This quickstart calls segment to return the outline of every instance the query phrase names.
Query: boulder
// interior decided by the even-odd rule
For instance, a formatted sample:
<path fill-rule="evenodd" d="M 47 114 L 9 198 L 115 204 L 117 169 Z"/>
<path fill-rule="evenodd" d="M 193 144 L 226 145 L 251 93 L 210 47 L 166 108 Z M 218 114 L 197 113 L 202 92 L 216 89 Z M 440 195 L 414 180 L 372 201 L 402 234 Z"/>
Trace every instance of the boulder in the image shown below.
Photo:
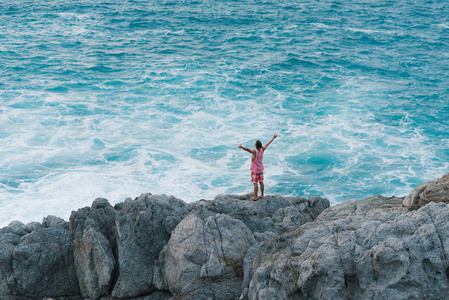
<path fill-rule="evenodd" d="M 247 251 L 256 241 L 250 229 L 241 221 L 225 215 L 210 216 L 204 220 L 192 213 L 180 222 L 173 233 L 167 245 L 161 253 L 160 258 L 165 284 L 176 299 L 181 298 L 185 300 L 190 299 L 215 299 L 230 300 L 239 298 L 243 274 L 243 260 Z"/>
<path fill-rule="evenodd" d="M 160 252 L 167 243 L 172 232 L 178 224 L 189 212 L 190 206 L 183 201 L 171 196 L 145 194 L 133 200 L 128 199 L 121 205 L 121 209 L 116 219 L 117 243 L 119 274 L 117 281 L 112 291 L 112 296 L 118 298 L 130 298 L 155 291 L 164 289 L 163 283 L 158 260 Z"/>
<path fill-rule="evenodd" d="M 26 229 L 27 229 L 26 225 L 19 221 L 12 221 L 8 226 L 9 231 L 14 234 L 19 236 L 23 236 L 29 233 Z"/>
<path fill-rule="evenodd" d="M 264 242 L 245 257 L 245 280 L 241 299 L 437 299 L 449 299 L 449 207 L 443 203 L 438 204 L 432 203 L 416 211 L 408 212 L 401 204 L 405 198 L 374 196 L 363 200 L 347 202 L 327 209 L 313 222 L 301 226 L 295 230 Z"/>
<path fill-rule="evenodd" d="M 69 223 L 66 221 L 60 218 L 55 216 L 50 215 L 44 218 L 42 223 L 41 226 L 45 228 L 57 228 L 63 230 L 69 230 Z"/>
<path fill-rule="evenodd" d="M 440 202 L 449 203 L 449 173 L 440 178 L 435 180 L 423 183 L 414 189 L 412 191 L 404 200 L 403 205 L 410 210 L 415 210 L 422 207 L 431 202 L 439 203 Z"/>
<path fill-rule="evenodd" d="M 74 265 L 74 246 L 68 230 L 68 224 L 61 219 L 54 217 L 47 217 L 44 221 L 45 226 L 36 226 L 36 229 L 28 233 L 23 231 L 28 227 L 15 223 L 11 224 L 10 228 L 3 228 L 0 234 L 0 296 L 4 299 L 69 298 L 75 299 L 79 297 L 80 293 Z M 50 219 L 55 222 L 45 222 Z"/>
<path fill-rule="evenodd" d="M 117 264 L 116 257 L 116 244 L 115 221 L 117 212 L 109 203 L 106 199 L 98 198 L 93 202 L 92 207 L 86 207 L 72 213 L 70 219 L 70 230 L 74 245 L 74 265 L 79 282 L 80 290 L 83 297 L 93 299 L 97 299 L 101 296 L 109 293 L 114 282 L 116 275 Z"/>

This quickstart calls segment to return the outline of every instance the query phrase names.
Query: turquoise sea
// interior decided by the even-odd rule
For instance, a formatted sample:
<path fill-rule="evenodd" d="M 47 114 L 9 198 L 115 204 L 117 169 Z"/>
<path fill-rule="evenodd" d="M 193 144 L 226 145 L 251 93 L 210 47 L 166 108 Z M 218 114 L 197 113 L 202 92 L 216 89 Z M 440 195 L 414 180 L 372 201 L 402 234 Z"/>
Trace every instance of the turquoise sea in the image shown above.
<path fill-rule="evenodd" d="M 68 220 L 71 211 L 90 204 L 98 196 L 116 203 L 145 192 L 171 194 L 188 202 L 211 198 L 220 193 L 251 193 L 249 154 L 237 148 L 238 143 L 251 148 L 257 138 L 266 143 L 275 132 L 279 135 L 265 154 L 265 186 L 268 194 L 328 197 L 333 204 L 376 194 L 403 196 L 421 182 L 437 178 L 449 171 L 449 8 L 447 0 L 351 0 L 347 1 L 289 0 L 179 0 L 175 1 L 131 0 L 8 0 L 0 2 L 0 226 L 17 219 L 23 222 L 38 221 L 50 213 Z"/>

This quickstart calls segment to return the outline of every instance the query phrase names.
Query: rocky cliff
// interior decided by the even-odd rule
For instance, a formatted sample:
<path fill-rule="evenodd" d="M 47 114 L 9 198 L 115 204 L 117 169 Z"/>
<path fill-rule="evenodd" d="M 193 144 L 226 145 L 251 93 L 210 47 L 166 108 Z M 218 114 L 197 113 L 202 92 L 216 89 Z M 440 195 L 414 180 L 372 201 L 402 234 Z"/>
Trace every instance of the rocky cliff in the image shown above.
<path fill-rule="evenodd" d="M 166 300 L 300 299 L 449 299 L 449 208 L 445 202 L 449 199 L 446 187 L 447 176 L 419 186 L 405 198 L 375 196 L 330 207 L 327 199 L 319 198 L 268 196 L 256 202 L 249 201 L 250 196 L 220 195 L 213 200 L 202 200 L 190 204 L 171 196 L 146 194 L 113 206 L 105 199 L 96 199 L 91 206 L 72 212 L 69 222 L 50 216 L 41 223 L 23 224 L 17 221 L 0 230 L 0 298 L 12 300 L 27 299 L 117 299 Z"/>

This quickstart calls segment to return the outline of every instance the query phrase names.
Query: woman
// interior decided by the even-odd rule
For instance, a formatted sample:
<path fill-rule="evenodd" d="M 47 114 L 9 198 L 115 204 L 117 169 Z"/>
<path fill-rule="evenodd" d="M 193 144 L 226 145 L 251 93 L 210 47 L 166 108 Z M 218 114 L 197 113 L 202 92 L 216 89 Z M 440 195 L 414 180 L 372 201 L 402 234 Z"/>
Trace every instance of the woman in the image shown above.
<path fill-rule="evenodd" d="M 249 200 L 254 201 L 259 200 L 258 193 L 258 184 L 260 185 L 261 193 L 260 199 L 264 197 L 264 190 L 263 175 L 264 167 L 262 162 L 263 160 L 263 154 L 265 150 L 278 135 L 274 134 L 271 140 L 263 146 L 261 142 L 257 140 L 254 145 L 255 149 L 246 148 L 240 144 L 238 147 L 239 148 L 251 153 L 252 154 L 251 167 L 251 180 L 254 186 L 254 197 Z"/>

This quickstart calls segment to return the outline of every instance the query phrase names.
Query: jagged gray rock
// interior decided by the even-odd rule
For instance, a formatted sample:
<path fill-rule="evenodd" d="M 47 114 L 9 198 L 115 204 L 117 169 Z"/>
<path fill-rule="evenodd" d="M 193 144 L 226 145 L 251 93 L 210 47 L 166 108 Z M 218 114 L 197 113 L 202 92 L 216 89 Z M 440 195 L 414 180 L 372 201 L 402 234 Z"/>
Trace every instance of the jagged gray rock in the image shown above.
<path fill-rule="evenodd" d="M 116 221 L 119 271 L 119 276 L 112 292 L 112 296 L 118 298 L 128 298 L 150 293 L 151 292 L 164 289 L 160 273 L 158 259 L 159 253 L 167 243 L 170 237 L 171 233 L 182 219 L 189 213 L 190 205 L 172 196 L 145 194 L 134 200 L 127 199 L 122 206 Z"/>
<path fill-rule="evenodd" d="M 68 223 L 56 217 L 50 216 L 44 219 L 42 226 L 27 226 L 14 222 L 8 227 L 2 229 L 0 233 L 0 295 L 2 299 L 37 298 L 79 298 L 79 287 L 74 267 L 73 244 L 68 228 Z M 29 228 L 36 228 L 28 233 Z"/>
<path fill-rule="evenodd" d="M 282 197 L 277 195 L 271 196 L 267 196 L 263 199 L 253 202 L 249 200 L 251 195 L 247 195 L 217 195 L 213 201 L 199 201 L 192 204 L 192 213 L 197 215 L 204 219 L 209 216 L 213 216 L 218 213 L 225 214 L 241 221 L 250 228 L 253 233 L 258 232 L 260 233 L 271 232 L 278 234 L 284 233 L 316 218 L 322 211 L 330 206 L 328 199 L 317 197 L 312 197 L 308 198 L 302 197 Z"/>
<path fill-rule="evenodd" d="M 359 201 L 351 201 L 329 208 L 328 200 L 317 197 L 313 198 L 269 196 L 256 202 L 247 201 L 250 196 L 220 195 L 211 201 L 202 200 L 189 205 L 174 197 L 146 194 L 112 207 L 106 199 L 96 199 L 90 208 L 84 208 L 72 213 L 70 224 L 53 216 L 46 217 L 41 224 L 35 222 L 25 225 L 17 221 L 0 230 L 0 298 L 9 300 L 47 298 L 64 300 L 85 297 L 92 299 L 114 299 L 121 298 L 149 300 L 232 299 L 425 299 L 449 299 L 449 206 L 445 203 L 425 203 L 446 200 L 448 174 L 441 179 L 428 183 L 412 192 L 410 198 L 421 208 L 411 211 L 405 205 L 404 198 L 375 196 Z"/>
<path fill-rule="evenodd" d="M 98 198 L 93 202 L 92 207 L 86 207 L 72 213 L 70 219 L 70 230 L 74 245 L 74 254 L 75 262 L 74 264 L 79 282 L 80 290 L 83 297 L 93 299 L 97 299 L 101 296 L 109 293 L 113 283 L 114 271 L 116 268 L 116 248 L 115 219 L 117 214 L 116 210 L 112 207 L 106 199 Z"/>
<path fill-rule="evenodd" d="M 91 207 L 87 207 L 72 213 L 70 220 L 70 229 L 75 245 L 75 265 L 80 283 L 81 294 L 91 299 L 96 299 L 110 293 L 117 298 L 130 298 L 164 289 L 158 263 L 158 255 L 169 239 L 171 232 L 189 211 L 189 205 L 183 201 L 170 196 L 145 194 L 135 199 L 127 199 L 125 202 L 112 207 L 106 199 L 99 198 L 94 201 Z"/>
<path fill-rule="evenodd" d="M 252 265 L 246 257 L 247 253 L 256 253 L 257 245 L 312 220 L 330 204 L 327 200 L 319 197 L 314 198 L 269 196 L 257 202 L 249 202 L 249 196 L 220 195 L 211 201 L 202 200 L 190 205 L 171 196 L 145 194 L 133 200 L 129 199 L 112 207 L 106 199 L 97 198 L 92 205 L 72 213 L 69 223 L 57 217 L 49 216 L 40 223 L 35 222 L 25 225 L 19 222 L 12 222 L 10 226 L 0 230 L 0 298 L 10 300 L 46 298 L 61 300 L 88 299 L 133 299 L 137 300 L 200 299 L 236 299 L 240 297 L 245 267 Z"/>
<path fill-rule="evenodd" d="M 329 206 L 328 200 L 318 197 L 313 198 L 269 196 L 255 202 L 249 201 L 250 195 L 239 196 L 235 195 L 219 195 L 212 201 L 203 200 L 192 204 L 191 213 L 177 227 L 168 244 L 161 253 L 160 259 L 166 285 L 177 299 L 221 299 L 225 300 L 236 299 L 240 297 L 243 274 L 244 258 L 248 250 L 257 243 L 272 238 L 281 233 L 288 231 L 314 219 L 322 211 Z"/>
<path fill-rule="evenodd" d="M 240 295 L 241 280 L 243 276 L 243 259 L 247 251 L 256 241 L 248 227 L 242 221 L 223 215 L 210 216 L 203 220 L 195 215 L 188 215 L 176 228 L 167 245 L 161 253 L 160 258 L 165 283 L 171 292 L 177 297 L 184 299 L 207 299 L 226 300 L 237 299 Z"/>
<path fill-rule="evenodd" d="M 0 230 L 0 294 L 1 298 L 11 296 L 15 294 L 15 284 L 13 264 L 13 254 L 15 247 L 19 244 L 21 236 L 14 233 L 8 226 Z M 13 226 L 15 224 L 10 224 Z"/>
<path fill-rule="evenodd" d="M 424 206 L 431 202 L 440 202 L 449 203 L 449 172 L 442 177 L 438 179 L 423 183 L 414 189 L 412 191 L 404 200 L 403 205 L 410 210 L 414 210 Z"/>
<path fill-rule="evenodd" d="M 379 195 L 359 201 L 352 201 L 327 209 L 315 221 L 304 225 L 295 230 L 263 243 L 245 257 L 245 280 L 241 299 L 437 299 L 445 299 L 449 297 L 449 221 L 449 207 L 445 204 L 430 204 L 416 211 L 409 212 L 401 205 L 404 198 L 386 198 Z"/>

